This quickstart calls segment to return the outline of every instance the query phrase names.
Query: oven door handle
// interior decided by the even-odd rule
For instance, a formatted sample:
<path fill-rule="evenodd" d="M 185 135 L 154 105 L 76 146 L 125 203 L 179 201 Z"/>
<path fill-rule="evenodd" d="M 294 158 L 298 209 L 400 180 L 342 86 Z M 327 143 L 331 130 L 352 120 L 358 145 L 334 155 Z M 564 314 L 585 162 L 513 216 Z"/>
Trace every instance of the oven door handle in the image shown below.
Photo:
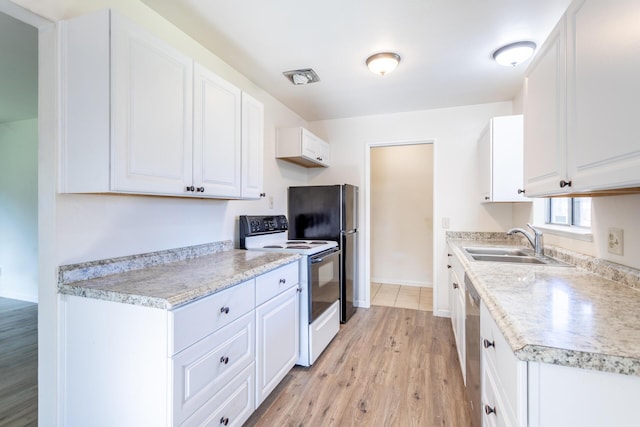
<path fill-rule="evenodd" d="M 340 249 L 336 248 L 327 254 L 327 250 L 321 254 L 317 254 L 316 257 L 312 256 L 310 258 L 310 263 L 313 264 L 324 262 L 325 258 L 325 256 L 331 256 L 337 253 L 339 253 Z M 324 256 L 319 256 L 322 255 Z"/>
<path fill-rule="evenodd" d="M 315 258 L 311 260 L 311 263 L 314 264 L 324 262 L 324 258 Z"/>

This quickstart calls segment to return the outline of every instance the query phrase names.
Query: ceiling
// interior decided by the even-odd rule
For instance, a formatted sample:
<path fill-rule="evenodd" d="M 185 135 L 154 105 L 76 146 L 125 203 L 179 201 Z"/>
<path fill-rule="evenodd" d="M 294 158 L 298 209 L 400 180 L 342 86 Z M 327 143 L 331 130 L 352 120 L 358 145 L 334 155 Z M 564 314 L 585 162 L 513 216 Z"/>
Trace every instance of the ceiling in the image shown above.
<path fill-rule="evenodd" d="M 564 12 L 571 0 L 346 0 L 298 1 L 290 0 L 142 0 L 252 81 L 308 121 L 390 113 L 511 100 L 521 87 L 527 63 L 513 68 L 499 66 L 491 58 L 492 52 L 501 46 L 518 40 L 531 40 L 540 45 Z M 395 51 L 403 58 L 397 70 L 383 77 L 370 73 L 364 64 L 367 56 L 381 51 Z M 283 71 L 312 67 L 322 80 L 318 83 L 294 86 L 282 75 Z"/>
<path fill-rule="evenodd" d="M 38 55 L 37 51 L 38 45 L 38 30 L 33 27 L 0 12 L 0 123 L 22 120 L 37 117 L 37 95 Z"/>

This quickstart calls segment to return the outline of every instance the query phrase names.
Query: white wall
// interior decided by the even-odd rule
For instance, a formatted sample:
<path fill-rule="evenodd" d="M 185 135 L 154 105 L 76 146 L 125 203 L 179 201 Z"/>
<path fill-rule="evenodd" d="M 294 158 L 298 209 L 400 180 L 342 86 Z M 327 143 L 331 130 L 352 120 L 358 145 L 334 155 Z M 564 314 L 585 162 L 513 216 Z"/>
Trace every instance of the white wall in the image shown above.
<path fill-rule="evenodd" d="M 365 211 L 365 159 L 369 144 L 386 142 L 435 140 L 434 149 L 434 224 L 434 296 L 435 314 L 448 315 L 448 293 L 446 289 L 446 249 L 445 230 L 441 226 L 443 217 L 449 218 L 451 229 L 463 231 L 473 230 L 492 231 L 503 231 L 512 226 L 512 204 L 477 204 L 479 192 L 477 162 L 477 138 L 491 117 L 512 114 L 511 101 L 461 107 L 313 122 L 309 124 L 313 131 L 331 143 L 332 167 L 310 172 L 310 184 L 324 184 L 347 183 L 358 185 L 361 189 L 359 222 L 364 225 Z M 364 305 L 368 298 L 369 286 L 364 281 L 366 276 L 364 249 L 366 239 L 361 238 L 359 242 L 359 279 L 356 298 L 358 304 Z"/>
<path fill-rule="evenodd" d="M 376 147 L 371 150 L 371 178 L 370 182 L 371 206 L 371 282 L 431 287 L 433 283 L 433 144 L 416 144 L 410 145 Z"/>
<path fill-rule="evenodd" d="M 38 146 L 37 119 L 33 119 L 0 124 L 0 296 L 34 302 L 38 300 L 38 283 L 37 172 Z"/>

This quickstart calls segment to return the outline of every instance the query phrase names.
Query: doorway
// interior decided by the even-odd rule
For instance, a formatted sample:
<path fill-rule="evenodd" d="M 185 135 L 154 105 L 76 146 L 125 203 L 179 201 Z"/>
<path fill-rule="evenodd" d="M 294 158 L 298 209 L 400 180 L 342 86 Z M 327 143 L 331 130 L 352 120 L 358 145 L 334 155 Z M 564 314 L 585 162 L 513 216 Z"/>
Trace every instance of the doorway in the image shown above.
<path fill-rule="evenodd" d="M 368 145 L 366 164 L 367 193 L 365 207 L 365 256 L 368 261 L 365 273 L 365 291 L 369 304 L 390 306 L 428 311 L 433 311 L 433 238 L 434 142 L 418 141 L 381 143 Z"/>
<path fill-rule="evenodd" d="M 3 362 L 0 367 L 0 395 L 5 396 L 0 403 L 0 421 L 13 425 L 37 425 L 38 413 L 38 296 L 39 292 L 38 167 L 38 54 L 39 32 L 37 28 L 3 12 L 4 8 L 0 8 L 0 94 L 0 198 L 0 285 L 0 358 Z"/>

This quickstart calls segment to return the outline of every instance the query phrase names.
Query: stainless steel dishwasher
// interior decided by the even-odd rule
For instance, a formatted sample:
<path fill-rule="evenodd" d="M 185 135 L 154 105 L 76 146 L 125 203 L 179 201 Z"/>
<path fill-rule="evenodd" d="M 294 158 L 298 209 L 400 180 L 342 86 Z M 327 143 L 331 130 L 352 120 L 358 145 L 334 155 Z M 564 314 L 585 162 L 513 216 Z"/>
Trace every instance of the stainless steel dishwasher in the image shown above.
<path fill-rule="evenodd" d="M 480 297 L 471 281 L 465 273 L 464 281 L 466 290 L 465 295 L 465 306 L 466 310 L 465 325 L 466 378 L 466 386 L 467 398 L 470 403 L 472 427 L 481 427 L 482 423 L 480 362 L 481 353 L 480 344 Z"/>

